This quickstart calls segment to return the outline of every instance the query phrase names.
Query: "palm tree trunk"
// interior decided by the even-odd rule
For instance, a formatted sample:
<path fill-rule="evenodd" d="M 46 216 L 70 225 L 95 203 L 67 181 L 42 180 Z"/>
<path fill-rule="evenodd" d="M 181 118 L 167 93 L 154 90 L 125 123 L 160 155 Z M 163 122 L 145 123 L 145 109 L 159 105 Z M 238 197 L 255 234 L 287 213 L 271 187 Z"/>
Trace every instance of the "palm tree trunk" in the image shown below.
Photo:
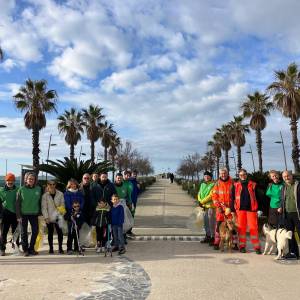
<path fill-rule="evenodd" d="M 241 152 L 241 147 L 239 146 L 237 146 L 237 165 L 238 173 L 239 171 L 242 167 Z"/>
<path fill-rule="evenodd" d="M 259 172 L 262 173 L 263 173 L 262 158 L 262 134 L 260 129 L 256 129 L 256 142 L 258 155 L 259 165 Z"/>
<path fill-rule="evenodd" d="M 115 159 L 116 158 L 112 157 L 112 168 L 113 166 L 112 175 L 112 182 L 114 182 L 115 172 Z"/>
<path fill-rule="evenodd" d="M 219 166 L 220 160 L 218 156 L 217 159 L 217 164 L 216 168 L 217 174 L 217 178 L 219 178 Z"/>
<path fill-rule="evenodd" d="M 75 157 L 74 152 L 75 146 L 76 145 L 72 144 L 70 146 L 70 160 L 74 160 Z"/>
<path fill-rule="evenodd" d="M 95 144 L 93 140 L 91 140 L 91 162 L 94 163 L 95 159 L 95 153 L 94 155 L 95 151 Z"/>
<path fill-rule="evenodd" d="M 33 160 L 33 170 L 36 174 L 38 177 L 39 169 L 39 151 L 40 153 L 39 144 L 39 130 L 37 127 L 32 129 L 32 142 L 33 146 L 32 150 Z"/>
<path fill-rule="evenodd" d="M 108 157 L 107 151 L 108 153 L 108 148 L 106 147 L 104 147 L 104 161 L 107 161 L 107 155 Z"/>
<path fill-rule="evenodd" d="M 229 162 L 229 151 L 227 150 L 225 150 L 225 162 L 226 168 L 228 171 L 229 172 L 230 171 Z"/>
<path fill-rule="evenodd" d="M 297 134 L 297 119 L 294 117 L 292 117 L 291 120 L 290 125 L 292 136 L 292 158 L 294 166 L 294 169 L 295 173 L 299 173 L 299 144 Z"/>

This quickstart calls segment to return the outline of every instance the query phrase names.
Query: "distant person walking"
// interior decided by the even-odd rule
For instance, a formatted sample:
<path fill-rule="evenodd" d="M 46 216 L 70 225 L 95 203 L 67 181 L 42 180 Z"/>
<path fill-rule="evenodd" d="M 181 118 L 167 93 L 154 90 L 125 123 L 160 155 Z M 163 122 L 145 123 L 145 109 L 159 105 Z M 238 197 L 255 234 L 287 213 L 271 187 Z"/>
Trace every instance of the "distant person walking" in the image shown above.
<path fill-rule="evenodd" d="M 175 177 L 173 173 L 170 173 L 169 177 L 170 179 L 170 183 L 172 184 L 174 180 Z"/>

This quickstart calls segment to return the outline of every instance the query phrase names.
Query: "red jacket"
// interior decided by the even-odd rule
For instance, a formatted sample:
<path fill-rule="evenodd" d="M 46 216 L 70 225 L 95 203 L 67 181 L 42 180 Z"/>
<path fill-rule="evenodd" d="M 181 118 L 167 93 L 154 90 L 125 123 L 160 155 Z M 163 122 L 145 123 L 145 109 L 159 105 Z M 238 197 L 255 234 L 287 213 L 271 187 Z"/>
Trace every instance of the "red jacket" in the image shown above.
<path fill-rule="evenodd" d="M 257 199 L 255 193 L 256 183 L 250 180 L 249 180 L 247 186 L 250 197 L 250 207 L 251 211 L 257 211 L 258 207 L 258 204 Z M 234 187 L 233 204 L 235 210 L 240 210 L 241 198 L 242 187 L 242 183 L 239 181 L 234 183 Z"/>

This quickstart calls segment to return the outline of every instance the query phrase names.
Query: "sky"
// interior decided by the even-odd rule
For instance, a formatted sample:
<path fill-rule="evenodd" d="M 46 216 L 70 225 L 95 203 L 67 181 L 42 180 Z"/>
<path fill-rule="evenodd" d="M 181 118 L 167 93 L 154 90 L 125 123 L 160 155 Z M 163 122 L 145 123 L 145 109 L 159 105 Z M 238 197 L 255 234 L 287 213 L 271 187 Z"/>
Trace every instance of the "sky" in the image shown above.
<path fill-rule="evenodd" d="M 47 79 L 48 87 L 58 92 L 58 113 L 47 114 L 47 127 L 40 133 L 41 161 L 46 159 L 50 133 L 55 144 L 50 150 L 50 159 L 58 159 L 69 155 L 69 148 L 57 129 L 57 116 L 73 107 L 80 109 L 92 104 L 102 107 L 107 120 L 112 123 L 123 141 L 129 140 L 138 151 L 150 158 L 156 173 L 163 171 L 176 171 L 182 157 L 197 151 L 204 154 L 207 144 L 218 127 L 232 120 L 234 115 L 240 114 L 240 106 L 249 94 L 259 91 L 264 93 L 266 88 L 274 79 L 274 70 L 285 70 L 290 62 L 300 63 L 300 28 L 298 22 L 298 13 L 300 9 L 300 0 L 258 0 L 246 1 L 232 0 L 226 1 L 218 0 L 88 0 L 30 0 L 26 1 L 0 0 L 0 44 L 5 54 L 4 61 L 0 65 L 0 124 L 8 126 L 0 129 L 0 175 L 7 170 L 20 174 L 20 164 L 32 164 L 31 132 L 24 127 L 23 115 L 14 108 L 13 97 L 29 77 L 34 80 Z M 288 167 L 292 169 L 291 154 L 291 137 L 288 119 L 283 117 L 280 112 L 274 111 L 267 120 L 268 126 L 263 132 L 263 157 L 264 169 L 284 169 L 282 145 L 273 143 L 281 138 L 278 131 L 282 131 L 288 157 Z M 251 157 L 247 152 L 252 145 L 255 162 L 258 169 L 254 132 L 246 136 L 247 143 L 242 152 L 243 166 L 252 171 Z M 89 143 L 84 135 L 75 150 L 78 156 L 80 149 L 89 156 Z M 96 152 L 104 152 L 99 141 L 96 146 Z"/>

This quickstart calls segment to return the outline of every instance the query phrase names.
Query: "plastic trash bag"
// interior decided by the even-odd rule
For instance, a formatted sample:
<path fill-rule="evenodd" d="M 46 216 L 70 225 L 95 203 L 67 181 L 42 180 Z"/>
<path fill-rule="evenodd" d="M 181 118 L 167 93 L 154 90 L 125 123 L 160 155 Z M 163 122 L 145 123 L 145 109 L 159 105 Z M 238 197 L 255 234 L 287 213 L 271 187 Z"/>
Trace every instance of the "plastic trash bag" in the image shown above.
<path fill-rule="evenodd" d="M 87 223 L 83 223 L 83 224 L 79 232 L 79 239 L 80 245 L 86 247 L 90 247 L 92 244 L 92 227 L 90 227 Z"/>
<path fill-rule="evenodd" d="M 120 202 L 124 209 L 124 217 L 123 232 L 126 233 L 129 229 L 133 228 L 134 224 L 134 219 L 130 210 L 126 204 L 126 200 L 125 199 L 121 199 Z"/>
<path fill-rule="evenodd" d="M 193 212 L 190 216 L 188 220 L 186 225 L 187 227 L 188 228 L 194 232 L 198 232 L 199 233 L 203 231 L 204 227 L 204 215 L 205 213 L 202 208 L 198 207 L 196 207 Z"/>
<path fill-rule="evenodd" d="M 44 219 L 44 218 L 39 216 L 38 219 L 38 225 L 39 229 L 37 238 L 34 246 L 34 250 L 37 251 L 41 248 L 42 248 L 43 244 L 44 234 L 44 230 L 46 225 Z"/>

